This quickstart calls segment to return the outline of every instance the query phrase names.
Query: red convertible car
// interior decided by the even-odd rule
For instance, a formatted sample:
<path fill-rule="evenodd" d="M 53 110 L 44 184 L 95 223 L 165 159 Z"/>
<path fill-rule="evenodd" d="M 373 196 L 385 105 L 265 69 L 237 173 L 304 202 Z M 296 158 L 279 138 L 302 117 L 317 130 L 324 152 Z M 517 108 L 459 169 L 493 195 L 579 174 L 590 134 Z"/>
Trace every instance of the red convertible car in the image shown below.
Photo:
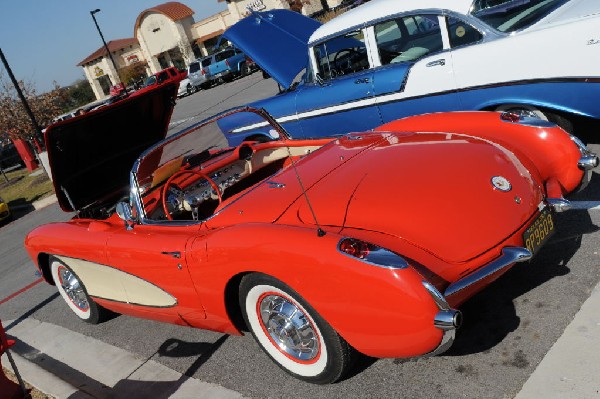
<path fill-rule="evenodd" d="M 583 144 L 549 122 L 508 113 L 470 112 L 430 114 L 398 120 L 373 130 L 332 138 L 293 140 L 265 111 L 247 108 L 227 112 L 164 139 L 177 86 L 167 85 L 139 96 L 128 98 L 89 116 L 53 126 L 45 133 L 56 191 L 63 210 L 77 212 L 70 221 L 39 226 L 26 237 L 26 248 L 48 283 L 55 285 L 71 310 L 82 320 L 95 324 L 112 312 L 237 335 L 249 330 L 266 353 L 287 373 L 312 383 L 330 383 L 342 378 L 358 355 L 400 358 L 441 353 L 450 347 L 462 319 L 458 306 L 519 262 L 529 260 L 554 232 L 553 214 L 569 208 L 566 195 L 584 185 L 598 159 Z M 245 142 L 236 147 L 227 147 L 227 134 L 249 126 L 262 129 L 273 141 Z"/>

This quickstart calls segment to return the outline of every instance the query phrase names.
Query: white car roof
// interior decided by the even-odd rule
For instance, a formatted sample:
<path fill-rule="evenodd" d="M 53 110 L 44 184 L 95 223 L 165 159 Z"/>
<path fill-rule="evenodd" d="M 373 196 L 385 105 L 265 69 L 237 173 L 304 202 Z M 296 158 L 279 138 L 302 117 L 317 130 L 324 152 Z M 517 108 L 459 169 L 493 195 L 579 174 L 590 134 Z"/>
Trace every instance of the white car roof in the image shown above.
<path fill-rule="evenodd" d="M 361 25 L 367 22 L 384 18 L 396 14 L 413 10 L 424 10 L 428 9 L 447 10 L 454 11 L 464 15 L 468 13 L 474 0 L 372 0 L 337 17 L 326 23 L 316 30 L 311 36 L 309 40 L 310 44 L 335 34 Z"/>

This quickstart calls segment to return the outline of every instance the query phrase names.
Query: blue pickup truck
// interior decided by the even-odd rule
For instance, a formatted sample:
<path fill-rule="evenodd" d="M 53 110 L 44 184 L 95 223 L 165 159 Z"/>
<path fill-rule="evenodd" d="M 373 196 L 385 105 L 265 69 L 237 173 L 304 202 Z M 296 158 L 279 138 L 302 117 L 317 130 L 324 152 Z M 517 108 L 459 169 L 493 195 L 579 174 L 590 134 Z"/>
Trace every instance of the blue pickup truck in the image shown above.
<path fill-rule="evenodd" d="M 225 81 L 228 82 L 239 76 L 244 76 L 250 73 L 250 66 L 249 66 L 245 55 L 241 50 L 234 48 L 227 48 L 214 54 L 213 55 L 213 62 L 208 67 L 211 78 L 217 82 L 221 82 Z"/>

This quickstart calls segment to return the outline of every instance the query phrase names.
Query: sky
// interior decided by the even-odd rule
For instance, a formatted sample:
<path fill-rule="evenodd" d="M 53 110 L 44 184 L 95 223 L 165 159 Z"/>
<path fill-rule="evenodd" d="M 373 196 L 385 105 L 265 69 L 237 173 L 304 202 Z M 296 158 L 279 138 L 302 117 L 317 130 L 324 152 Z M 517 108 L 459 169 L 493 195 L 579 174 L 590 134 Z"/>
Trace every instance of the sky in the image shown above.
<path fill-rule="evenodd" d="M 134 37 L 133 31 L 136 19 L 142 11 L 168 1 L 169 0 L 1 0 L 0 5 L 0 46 L 16 78 L 34 84 L 39 94 L 52 90 L 54 80 L 61 86 L 67 86 L 84 77 L 83 69 L 76 65 L 103 45 L 90 13 L 90 10 L 101 9 L 95 16 L 106 41 Z M 179 0 L 195 12 L 193 17 L 196 22 L 226 9 L 226 3 L 215 0 Z M 0 63 L 1 74 L 8 79 L 4 66 Z"/>

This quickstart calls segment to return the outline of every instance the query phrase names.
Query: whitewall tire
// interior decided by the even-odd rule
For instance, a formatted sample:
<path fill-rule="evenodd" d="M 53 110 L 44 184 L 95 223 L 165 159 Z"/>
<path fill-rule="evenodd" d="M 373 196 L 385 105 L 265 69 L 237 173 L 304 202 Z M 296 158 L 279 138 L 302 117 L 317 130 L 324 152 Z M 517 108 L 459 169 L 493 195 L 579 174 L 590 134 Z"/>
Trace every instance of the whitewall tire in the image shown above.
<path fill-rule="evenodd" d="M 50 269 L 52 277 L 59 292 L 73 313 L 82 320 L 91 324 L 96 324 L 107 318 L 112 313 L 96 304 L 88 294 L 83 283 L 75 273 L 66 265 L 57 258 L 51 256 L 50 263 Z"/>
<path fill-rule="evenodd" d="M 240 303 L 243 315 L 248 327 L 263 350 L 271 357 L 273 361 L 290 374 L 305 381 L 322 384 L 331 383 L 341 378 L 351 367 L 355 357 L 355 352 L 312 307 L 308 304 L 292 289 L 283 283 L 269 276 L 258 274 L 245 276 L 240 286 Z"/>

